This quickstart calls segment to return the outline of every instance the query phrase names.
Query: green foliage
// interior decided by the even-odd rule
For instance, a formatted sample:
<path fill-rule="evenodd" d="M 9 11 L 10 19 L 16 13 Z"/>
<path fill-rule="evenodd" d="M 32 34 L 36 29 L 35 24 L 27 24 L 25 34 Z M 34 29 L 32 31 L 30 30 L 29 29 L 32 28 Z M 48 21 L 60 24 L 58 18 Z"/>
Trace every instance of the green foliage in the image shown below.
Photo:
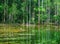
<path fill-rule="evenodd" d="M 54 19 L 57 20 L 59 20 L 60 19 L 60 15 L 54 15 Z"/>
<path fill-rule="evenodd" d="M 48 19 L 48 16 L 50 16 L 50 21 L 53 22 L 53 23 L 56 22 L 54 21 L 55 19 L 56 21 L 60 22 L 60 15 L 59 14 L 60 14 L 60 7 L 59 7 L 60 3 L 59 3 L 60 1 L 59 0 L 40 0 L 38 1 L 38 0 L 30 0 L 29 2 L 28 0 L 19 0 L 17 1 L 17 0 L 8 0 L 8 1 L 7 0 L 6 1 L 2 1 L 2 0 L 0 1 L 1 4 L 0 4 L 0 14 L 2 14 L 0 16 L 3 19 L 0 20 L 4 21 L 4 18 L 5 18 L 5 22 L 7 22 L 7 23 L 11 21 L 11 24 L 13 22 L 14 23 L 15 22 L 15 23 L 18 23 L 19 22 L 19 23 L 23 23 L 23 20 L 24 20 L 24 23 L 28 23 L 29 21 L 30 23 L 34 23 L 34 22 L 38 23 L 39 21 L 41 21 L 41 22 L 43 21 L 43 22 L 46 22 L 47 19 Z M 4 10 L 6 11 L 4 12 Z M 3 12 L 5 13 L 3 14 Z M 3 2 L 4 2 L 4 5 Z M 40 20 L 37 20 L 40 19 Z M 49 13 L 49 12 L 51 12 Z M 49 14 L 51 14 L 49 15 Z M 30 18 L 30 17 L 32 17 Z M 39 17 L 41 17 L 39 18 Z M 12 20 L 12 19 L 14 19 Z M 5 14 L 5 15 L 4 14 Z M 58 15 L 57 14 L 58 14 Z M 2 16 L 1 16 L 2 15 Z M 28 21 L 27 21 L 28 20 Z"/>
<path fill-rule="evenodd" d="M 39 11 L 42 12 L 40 11 L 45 12 L 46 11 L 45 8 L 44 8 L 41 6 L 37 8 L 34 8 L 35 11 Z"/>
<path fill-rule="evenodd" d="M 3 10 L 3 5 L 0 5 L 0 12 L 4 11 Z"/>
<path fill-rule="evenodd" d="M 56 23 L 60 24 L 60 15 L 54 15 L 53 17 Z"/>
<path fill-rule="evenodd" d="M 37 0 L 32 0 L 36 3 L 37 3 Z"/>
<path fill-rule="evenodd" d="M 40 15 L 40 21 L 44 21 L 49 17 L 47 15 L 41 14 L 39 15 L 38 13 L 38 18 Z"/>

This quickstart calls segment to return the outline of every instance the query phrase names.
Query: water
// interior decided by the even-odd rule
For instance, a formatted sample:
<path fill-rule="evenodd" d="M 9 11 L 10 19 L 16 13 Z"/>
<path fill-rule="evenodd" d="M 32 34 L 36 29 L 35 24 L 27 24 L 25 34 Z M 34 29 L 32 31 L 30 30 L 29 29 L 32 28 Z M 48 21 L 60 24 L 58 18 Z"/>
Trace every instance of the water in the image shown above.
<path fill-rule="evenodd" d="M 25 25 L 23 29 L 22 25 L 21 26 L 15 26 L 15 25 L 0 25 L 0 44 L 56 44 L 59 43 L 60 39 L 59 38 L 60 38 L 60 35 L 59 34 L 60 34 L 60 31 L 57 32 L 56 30 L 60 29 L 60 28 L 58 28 L 58 26 L 51 26 L 50 30 L 48 27 L 46 27 L 46 25 L 43 25 L 43 28 L 41 28 L 42 25 L 40 25 L 40 27 L 37 26 L 35 26 L 35 28 L 33 27 L 34 25 L 33 26 L 29 26 L 29 30 L 27 30 L 27 27 Z M 44 37 L 42 38 L 42 37 Z M 50 26 L 49 26 L 50 27 Z M 49 37 L 49 38 L 48 37 Z M 42 40 L 43 39 L 43 40 Z"/>

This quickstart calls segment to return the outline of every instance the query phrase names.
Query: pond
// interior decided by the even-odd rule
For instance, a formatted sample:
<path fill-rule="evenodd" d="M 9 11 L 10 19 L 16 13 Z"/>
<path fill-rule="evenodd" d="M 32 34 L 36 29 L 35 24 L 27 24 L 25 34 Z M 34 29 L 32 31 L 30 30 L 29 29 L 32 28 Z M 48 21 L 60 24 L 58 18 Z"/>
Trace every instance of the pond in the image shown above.
<path fill-rule="evenodd" d="M 30 26 L 22 25 L 14 25 L 2 24 L 4 25 L 0 25 L 0 44 L 59 44 L 60 42 L 60 26 L 50 25 L 28 25 Z"/>

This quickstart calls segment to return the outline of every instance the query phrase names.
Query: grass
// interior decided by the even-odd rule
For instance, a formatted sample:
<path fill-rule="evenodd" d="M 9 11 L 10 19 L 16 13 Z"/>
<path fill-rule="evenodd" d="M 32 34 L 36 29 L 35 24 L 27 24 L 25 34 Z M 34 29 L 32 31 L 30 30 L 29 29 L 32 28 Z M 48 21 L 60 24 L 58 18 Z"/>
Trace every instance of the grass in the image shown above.
<path fill-rule="evenodd" d="M 32 25 L 31 26 L 25 26 L 25 25 L 8 25 L 8 24 L 0 24 L 0 44 L 59 44 L 60 43 L 60 27 L 59 26 L 55 26 L 53 25 L 53 26 L 50 26 L 50 25 L 36 25 L 36 26 Z M 29 34 L 32 34 L 32 35 L 29 35 Z M 24 34 L 26 34 L 24 35 Z M 30 39 L 28 40 L 28 39 Z M 31 39 L 33 39 L 31 40 Z M 28 35 L 27 35 L 28 34 Z M 29 36 L 28 35 L 29 35 Z M 33 35 L 33 36 L 32 36 Z"/>

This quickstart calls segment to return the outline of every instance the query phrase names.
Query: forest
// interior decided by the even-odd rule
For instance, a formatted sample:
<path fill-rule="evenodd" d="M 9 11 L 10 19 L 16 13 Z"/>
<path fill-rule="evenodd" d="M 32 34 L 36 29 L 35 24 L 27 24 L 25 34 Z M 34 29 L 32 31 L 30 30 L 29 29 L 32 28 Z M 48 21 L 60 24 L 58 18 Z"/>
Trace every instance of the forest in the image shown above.
<path fill-rule="evenodd" d="M 59 8 L 60 4 L 60 0 L 0 0 L 0 23 L 16 23 L 23 24 L 24 21 L 25 24 L 29 23 L 30 24 L 34 24 L 35 21 L 35 24 L 42 24 L 43 21 L 43 24 L 47 22 L 48 24 L 48 22 L 51 23 L 60 24 L 60 6 Z"/>
<path fill-rule="evenodd" d="M 0 0 L 0 44 L 60 44 L 60 0 Z"/>

